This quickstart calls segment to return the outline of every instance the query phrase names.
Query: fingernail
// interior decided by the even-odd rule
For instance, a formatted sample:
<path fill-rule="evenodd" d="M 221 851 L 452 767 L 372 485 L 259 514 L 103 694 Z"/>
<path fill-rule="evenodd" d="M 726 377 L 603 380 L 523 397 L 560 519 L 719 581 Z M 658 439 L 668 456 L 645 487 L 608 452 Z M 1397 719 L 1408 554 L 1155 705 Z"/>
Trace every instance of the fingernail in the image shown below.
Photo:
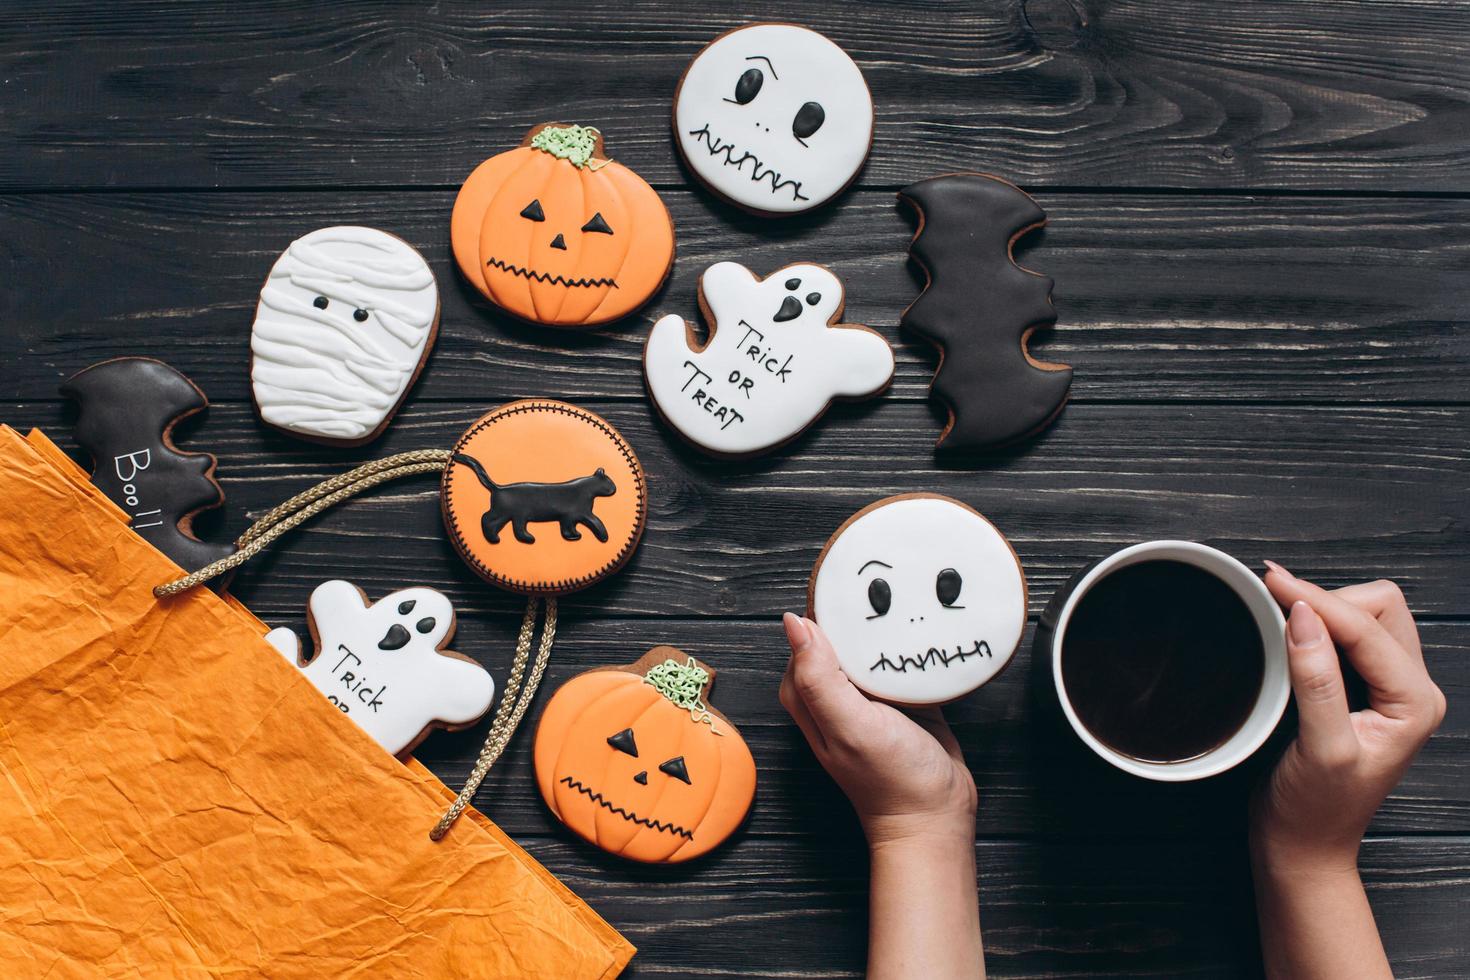
<path fill-rule="evenodd" d="M 1279 564 L 1270 560 L 1265 560 L 1264 563 L 1270 571 L 1273 571 L 1289 578 L 1295 578 L 1289 571 Z"/>
<path fill-rule="evenodd" d="M 811 636 L 806 620 L 790 612 L 786 612 L 783 616 L 783 622 L 789 644 L 794 652 L 798 652 L 803 649 L 809 644 Z"/>
<path fill-rule="evenodd" d="M 1324 642 L 1326 638 L 1320 619 L 1305 601 L 1297 601 L 1292 605 L 1288 622 L 1288 634 L 1293 644 L 1299 647 L 1311 646 Z"/>

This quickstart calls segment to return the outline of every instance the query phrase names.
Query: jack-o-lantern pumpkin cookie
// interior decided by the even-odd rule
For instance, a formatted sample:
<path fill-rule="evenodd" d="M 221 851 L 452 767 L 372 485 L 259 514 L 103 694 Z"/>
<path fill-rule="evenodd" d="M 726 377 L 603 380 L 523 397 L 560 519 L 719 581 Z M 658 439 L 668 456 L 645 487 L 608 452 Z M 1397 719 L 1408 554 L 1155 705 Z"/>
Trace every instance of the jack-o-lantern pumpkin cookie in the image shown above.
<path fill-rule="evenodd" d="M 441 484 L 442 510 L 449 536 L 464 560 L 483 578 L 505 589 L 529 595 L 558 595 L 590 586 L 623 566 L 639 542 L 646 518 L 646 485 L 643 471 L 630 445 L 610 424 L 596 414 L 556 400 L 523 400 L 504 405 L 479 419 L 457 442 Z"/>
<path fill-rule="evenodd" d="M 469 175 L 456 198 L 451 221 L 452 248 L 459 268 L 472 285 L 503 310 L 523 320 L 545 325 L 572 328 L 596 326 L 627 316 L 645 304 L 659 289 L 673 265 L 674 247 L 673 219 L 656 191 L 632 170 L 608 158 L 598 129 L 545 122 L 531 129 L 521 146 L 486 160 Z"/>
<path fill-rule="evenodd" d="M 535 740 L 534 759 L 538 788 L 554 815 L 579 836 L 613 854 L 643 862 L 680 862 L 701 856 L 727 839 L 743 821 L 754 799 L 757 774 L 753 757 L 735 726 L 706 702 L 713 679 L 712 669 L 674 648 L 660 645 L 630 666 L 600 668 L 575 676 L 557 691 L 542 714 Z"/>
<path fill-rule="evenodd" d="M 981 514 L 959 501 L 933 494 L 906 494 L 877 501 L 850 517 L 830 539 L 815 566 L 809 587 L 809 615 L 828 634 L 843 670 L 856 686 L 879 700 L 910 706 L 943 704 L 958 699 L 989 681 L 1007 665 L 1019 645 L 1026 620 L 1026 582 L 1017 556 L 1003 535 Z"/>

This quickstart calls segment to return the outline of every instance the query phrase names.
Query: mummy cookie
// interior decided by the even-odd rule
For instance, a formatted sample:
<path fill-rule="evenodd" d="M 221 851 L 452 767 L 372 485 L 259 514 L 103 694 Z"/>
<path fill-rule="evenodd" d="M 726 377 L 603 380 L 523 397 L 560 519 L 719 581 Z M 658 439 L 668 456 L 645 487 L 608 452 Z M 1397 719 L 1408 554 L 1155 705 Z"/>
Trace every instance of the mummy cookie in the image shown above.
<path fill-rule="evenodd" d="M 657 192 L 632 170 L 608 158 L 600 131 L 590 127 L 545 123 L 533 128 L 519 147 L 489 158 L 471 173 L 458 193 L 450 222 L 454 257 L 464 277 L 499 308 L 527 322 L 570 328 L 590 327 L 626 317 L 647 302 L 662 285 L 674 261 L 673 221 Z"/>
<path fill-rule="evenodd" d="M 540 399 L 513 402 L 484 415 L 458 440 L 441 482 L 441 505 L 448 535 L 463 559 L 488 582 L 511 591 L 531 595 L 559 595 L 589 586 L 620 569 L 638 546 L 646 518 L 646 486 L 643 471 L 631 447 L 609 423 L 593 413 L 562 402 Z"/>
<path fill-rule="evenodd" d="M 492 678 L 476 661 L 444 649 L 456 627 L 453 607 L 441 593 L 424 587 L 405 588 L 371 604 L 360 590 L 347 581 L 333 580 L 318 585 L 308 601 L 308 624 L 316 649 L 310 661 L 302 659 L 299 638 L 290 628 L 275 628 L 264 638 L 299 669 L 324 696 L 390 753 L 404 758 L 427 734 L 431 727 L 459 730 L 473 725 L 490 709 L 495 691 Z"/>
<path fill-rule="evenodd" d="M 370 442 L 380 434 L 397 411 L 426 360 L 438 332 L 439 300 L 435 278 L 419 252 L 397 237 L 370 227 L 340 226 L 320 229 L 292 242 L 272 268 L 259 300 L 251 335 L 253 399 L 263 420 L 269 425 L 307 440 L 351 446 Z"/>
<path fill-rule="evenodd" d="M 859 172 L 871 146 L 874 122 L 872 99 L 859 68 L 841 48 L 819 33 L 791 24 L 761 23 L 733 30 L 716 38 L 693 58 L 675 93 L 673 115 L 676 143 L 693 174 L 721 197 L 746 210 L 769 215 L 793 214 L 819 207 L 842 191 Z"/>
<path fill-rule="evenodd" d="M 844 672 L 855 685 L 873 697 L 898 704 L 916 706 L 941 704 L 956 700 L 989 681 L 1010 661 L 1020 641 L 1026 618 L 1026 584 L 1018 559 L 1004 537 L 987 519 L 963 503 L 939 495 L 911 494 L 880 500 L 849 518 L 828 542 L 816 564 L 809 587 L 809 614 L 829 636 Z"/>
<path fill-rule="evenodd" d="M 752 803 L 756 786 L 756 769 L 752 754 L 734 725 L 706 702 L 714 671 L 673 647 L 655 647 L 634 665 L 593 669 L 571 679 L 549 700 L 536 732 L 534 758 L 538 789 L 555 816 L 582 838 L 618 856 L 645 862 L 679 862 L 698 857 L 722 843 L 743 821 Z"/>
<path fill-rule="evenodd" d="M 201 541 L 193 534 L 192 523 L 196 514 L 222 505 L 223 493 L 214 476 L 216 460 L 210 453 L 180 451 L 171 440 L 176 424 L 206 408 L 208 403 L 204 393 L 180 372 L 166 364 L 149 358 L 126 357 L 100 362 L 74 375 L 61 386 L 60 393 L 77 401 L 80 410 L 76 425 L 76 440 L 93 459 L 92 483 L 129 515 L 131 528 L 186 571 L 194 571 L 234 552 L 232 546 Z"/>
<path fill-rule="evenodd" d="M 908 186 L 898 195 L 917 209 L 921 221 L 909 252 L 929 276 L 926 288 L 903 314 L 901 325 L 937 346 L 942 354 L 930 391 L 948 406 L 949 421 L 936 442 L 940 448 L 959 450 L 985 449 L 1015 442 L 1041 431 L 1060 413 L 1069 393 L 1072 368 L 1031 358 L 1026 345 L 1034 331 L 1056 322 L 1051 299 L 1052 279 L 1019 267 L 1012 259 L 1012 245 L 1023 234 L 1046 223 L 1046 215 L 1029 196 L 1004 180 L 983 174 L 961 173 L 934 177 Z"/>
<path fill-rule="evenodd" d="M 809 264 L 790 265 L 761 280 L 734 261 L 710 265 L 700 280 L 700 305 L 710 329 L 706 344 L 696 342 L 693 326 L 672 314 L 656 322 L 645 348 L 644 365 L 649 392 L 661 416 L 697 448 L 715 455 L 741 457 L 755 455 L 786 443 L 816 421 L 834 400 L 871 397 L 886 388 L 894 373 L 894 354 L 879 334 L 860 325 L 839 323 L 845 303 L 842 284 L 826 267 Z"/>

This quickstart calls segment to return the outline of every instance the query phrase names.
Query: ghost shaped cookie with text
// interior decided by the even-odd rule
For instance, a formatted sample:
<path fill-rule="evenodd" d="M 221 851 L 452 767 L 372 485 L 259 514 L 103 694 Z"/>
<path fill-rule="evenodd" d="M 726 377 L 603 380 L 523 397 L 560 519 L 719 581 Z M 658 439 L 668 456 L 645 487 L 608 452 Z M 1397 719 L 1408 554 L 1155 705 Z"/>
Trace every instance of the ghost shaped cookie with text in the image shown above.
<path fill-rule="evenodd" d="M 674 314 L 657 321 L 645 347 L 644 366 L 649 393 L 660 415 L 696 448 L 717 456 L 749 457 L 787 443 L 815 422 L 835 399 L 860 399 L 878 394 L 889 385 L 895 368 L 893 351 L 879 334 L 862 325 L 839 323 L 844 308 L 844 288 L 830 269 L 814 264 L 792 264 L 761 280 L 739 263 L 721 262 L 707 268 L 700 281 L 700 305 L 708 324 L 709 340 L 698 344 L 693 327 Z"/>
<path fill-rule="evenodd" d="M 844 672 L 857 687 L 876 699 L 907 706 L 939 705 L 959 699 L 989 681 L 1007 665 L 1019 645 L 1026 618 L 1026 583 L 1018 558 L 1002 534 L 977 511 L 951 498 L 928 494 L 909 494 L 880 500 L 849 518 L 829 540 L 814 569 L 809 587 L 809 615 L 828 634 Z"/>
<path fill-rule="evenodd" d="M 272 427 L 310 441 L 354 447 L 372 441 L 388 426 L 426 362 L 439 330 L 439 297 L 435 278 L 422 256 L 404 240 L 375 228 L 338 226 L 316 230 L 294 241 L 272 267 L 260 297 L 251 334 L 251 381 L 253 398 L 262 419 Z"/>
<path fill-rule="evenodd" d="M 874 116 L 871 96 L 859 68 L 843 50 L 820 33 L 793 24 L 757 23 L 719 35 L 693 58 L 674 97 L 673 120 L 677 146 L 693 174 L 718 195 L 745 210 L 768 215 L 794 214 L 819 207 L 840 193 L 859 173 L 872 143 Z"/>
<path fill-rule="evenodd" d="M 371 604 L 360 590 L 347 581 L 333 580 L 318 585 L 308 601 L 309 625 L 317 650 L 309 663 L 301 660 L 299 639 L 293 631 L 282 626 L 265 636 L 334 705 L 392 754 L 404 757 L 425 737 L 432 726 L 455 731 L 473 725 L 491 708 L 495 687 L 491 676 L 474 660 L 443 649 L 453 636 L 455 625 L 454 609 L 441 593 L 424 587 L 405 588 Z"/>

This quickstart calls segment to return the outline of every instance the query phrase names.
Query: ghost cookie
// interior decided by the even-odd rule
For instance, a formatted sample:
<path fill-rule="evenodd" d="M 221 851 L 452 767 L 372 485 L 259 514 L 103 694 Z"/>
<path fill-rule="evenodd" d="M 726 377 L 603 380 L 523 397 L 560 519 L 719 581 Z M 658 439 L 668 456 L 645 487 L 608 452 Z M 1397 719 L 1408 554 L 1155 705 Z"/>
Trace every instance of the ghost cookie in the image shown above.
<path fill-rule="evenodd" d="M 92 483 L 129 515 L 130 527 L 186 571 L 194 571 L 233 553 L 233 546 L 200 541 L 193 533 L 192 522 L 198 513 L 221 506 L 225 497 L 215 477 L 216 458 L 208 453 L 179 451 L 171 436 L 177 423 L 208 408 L 206 395 L 185 376 L 164 362 L 138 357 L 124 357 L 101 362 L 79 372 L 60 386 L 62 395 L 75 399 L 80 407 L 76 425 L 76 441 L 93 457 Z"/>
<path fill-rule="evenodd" d="M 454 609 L 441 593 L 424 587 L 405 588 L 371 604 L 360 590 L 344 580 L 330 580 L 316 587 L 308 602 L 308 625 L 317 651 L 309 661 L 301 659 L 299 638 L 286 627 L 274 629 L 264 638 L 286 657 L 325 697 L 390 753 L 405 758 L 433 727 L 457 730 L 474 725 L 492 706 L 494 680 L 477 662 L 443 648 L 453 636 L 455 625 Z"/>
<path fill-rule="evenodd" d="M 1011 659 L 1020 641 L 1026 618 L 1026 582 L 1016 555 L 1000 532 L 978 512 L 958 501 L 937 495 L 908 494 L 877 501 L 850 517 L 829 540 L 815 566 L 809 586 L 808 613 L 829 636 L 845 674 L 859 688 L 877 699 L 908 706 L 940 705 L 960 698 L 992 679 Z"/>
<path fill-rule="evenodd" d="M 1027 194 L 1004 180 L 983 174 L 959 173 L 930 178 L 905 187 L 898 195 L 919 211 L 919 227 L 909 251 L 928 276 L 926 288 L 902 315 L 901 325 L 938 347 L 942 356 L 930 389 L 949 409 L 949 420 L 936 445 L 947 450 L 978 450 L 1010 444 L 1041 431 L 1062 411 L 1069 389 L 1073 370 L 1066 365 L 1037 361 L 1026 348 L 1033 332 L 1056 322 L 1051 296 L 1052 280 L 1016 265 L 1011 252 L 1016 239 L 1047 222 L 1045 213 Z"/>
<path fill-rule="evenodd" d="M 843 285 L 826 267 L 810 264 L 790 265 L 761 280 L 737 262 L 721 262 L 709 267 L 700 279 L 700 305 L 710 330 L 707 342 L 699 344 L 692 325 L 671 314 L 654 325 L 645 349 L 644 366 L 649 393 L 660 415 L 696 448 L 717 456 L 746 457 L 755 455 L 787 443 L 815 422 L 835 399 L 861 399 L 885 390 L 894 372 L 894 352 L 880 335 L 864 326 L 839 323 L 844 307 Z"/>
<path fill-rule="evenodd" d="M 456 199 L 451 219 L 451 239 L 455 260 L 467 281 L 498 307 L 523 321 L 564 328 L 592 327 L 625 317 L 649 301 L 668 275 L 674 259 L 674 231 L 670 214 L 656 191 L 630 168 L 608 158 L 601 133 L 592 127 L 544 123 L 532 128 L 521 145 L 484 161 L 466 179 Z"/>
<path fill-rule="evenodd" d="M 502 588 L 525 595 L 560 595 L 589 586 L 620 569 L 636 549 L 645 525 L 647 504 L 645 475 L 631 447 L 609 423 L 592 412 L 558 401 L 538 399 L 513 402 L 482 416 L 457 442 L 441 482 L 441 507 L 449 537 L 464 560 L 484 579 Z"/>
<path fill-rule="evenodd" d="M 424 365 L 438 332 L 439 300 L 435 278 L 421 255 L 399 237 L 371 228 L 339 225 L 314 231 L 291 243 L 272 268 L 261 293 L 251 334 L 251 376 L 253 399 L 263 421 L 275 428 L 309 441 L 350 446 L 373 441 L 386 427 Z"/>
<path fill-rule="evenodd" d="M 714 39 L 691 60 L 674 97 L 673 120 L 677 146 L 693 174 L 719 196 L 746 210 L 765 215 L 793 214 L 819 207 L 840 193 L 858 174 L 871 147 L 874 124 L 873 101 L 859 68 L 843 50 L 820 33 L 793 24 L 759 23 L 732 30 Z"/>
<path fill-rule="evenodd" d="M 752 803 L 756 786 L 756 769 L 752 754 L 735 726 L 707 702 L 714 671 L 673 647 L 655 647 L 633 665 L 593 669 L 570 679 L 548 702 L 535 735 L 534 760 L 538 789 L 553 814 L 581 838 L 613 854 L 640 862 L 680 862 L 701 856 L 727 839 L 742 823 Z"/>

